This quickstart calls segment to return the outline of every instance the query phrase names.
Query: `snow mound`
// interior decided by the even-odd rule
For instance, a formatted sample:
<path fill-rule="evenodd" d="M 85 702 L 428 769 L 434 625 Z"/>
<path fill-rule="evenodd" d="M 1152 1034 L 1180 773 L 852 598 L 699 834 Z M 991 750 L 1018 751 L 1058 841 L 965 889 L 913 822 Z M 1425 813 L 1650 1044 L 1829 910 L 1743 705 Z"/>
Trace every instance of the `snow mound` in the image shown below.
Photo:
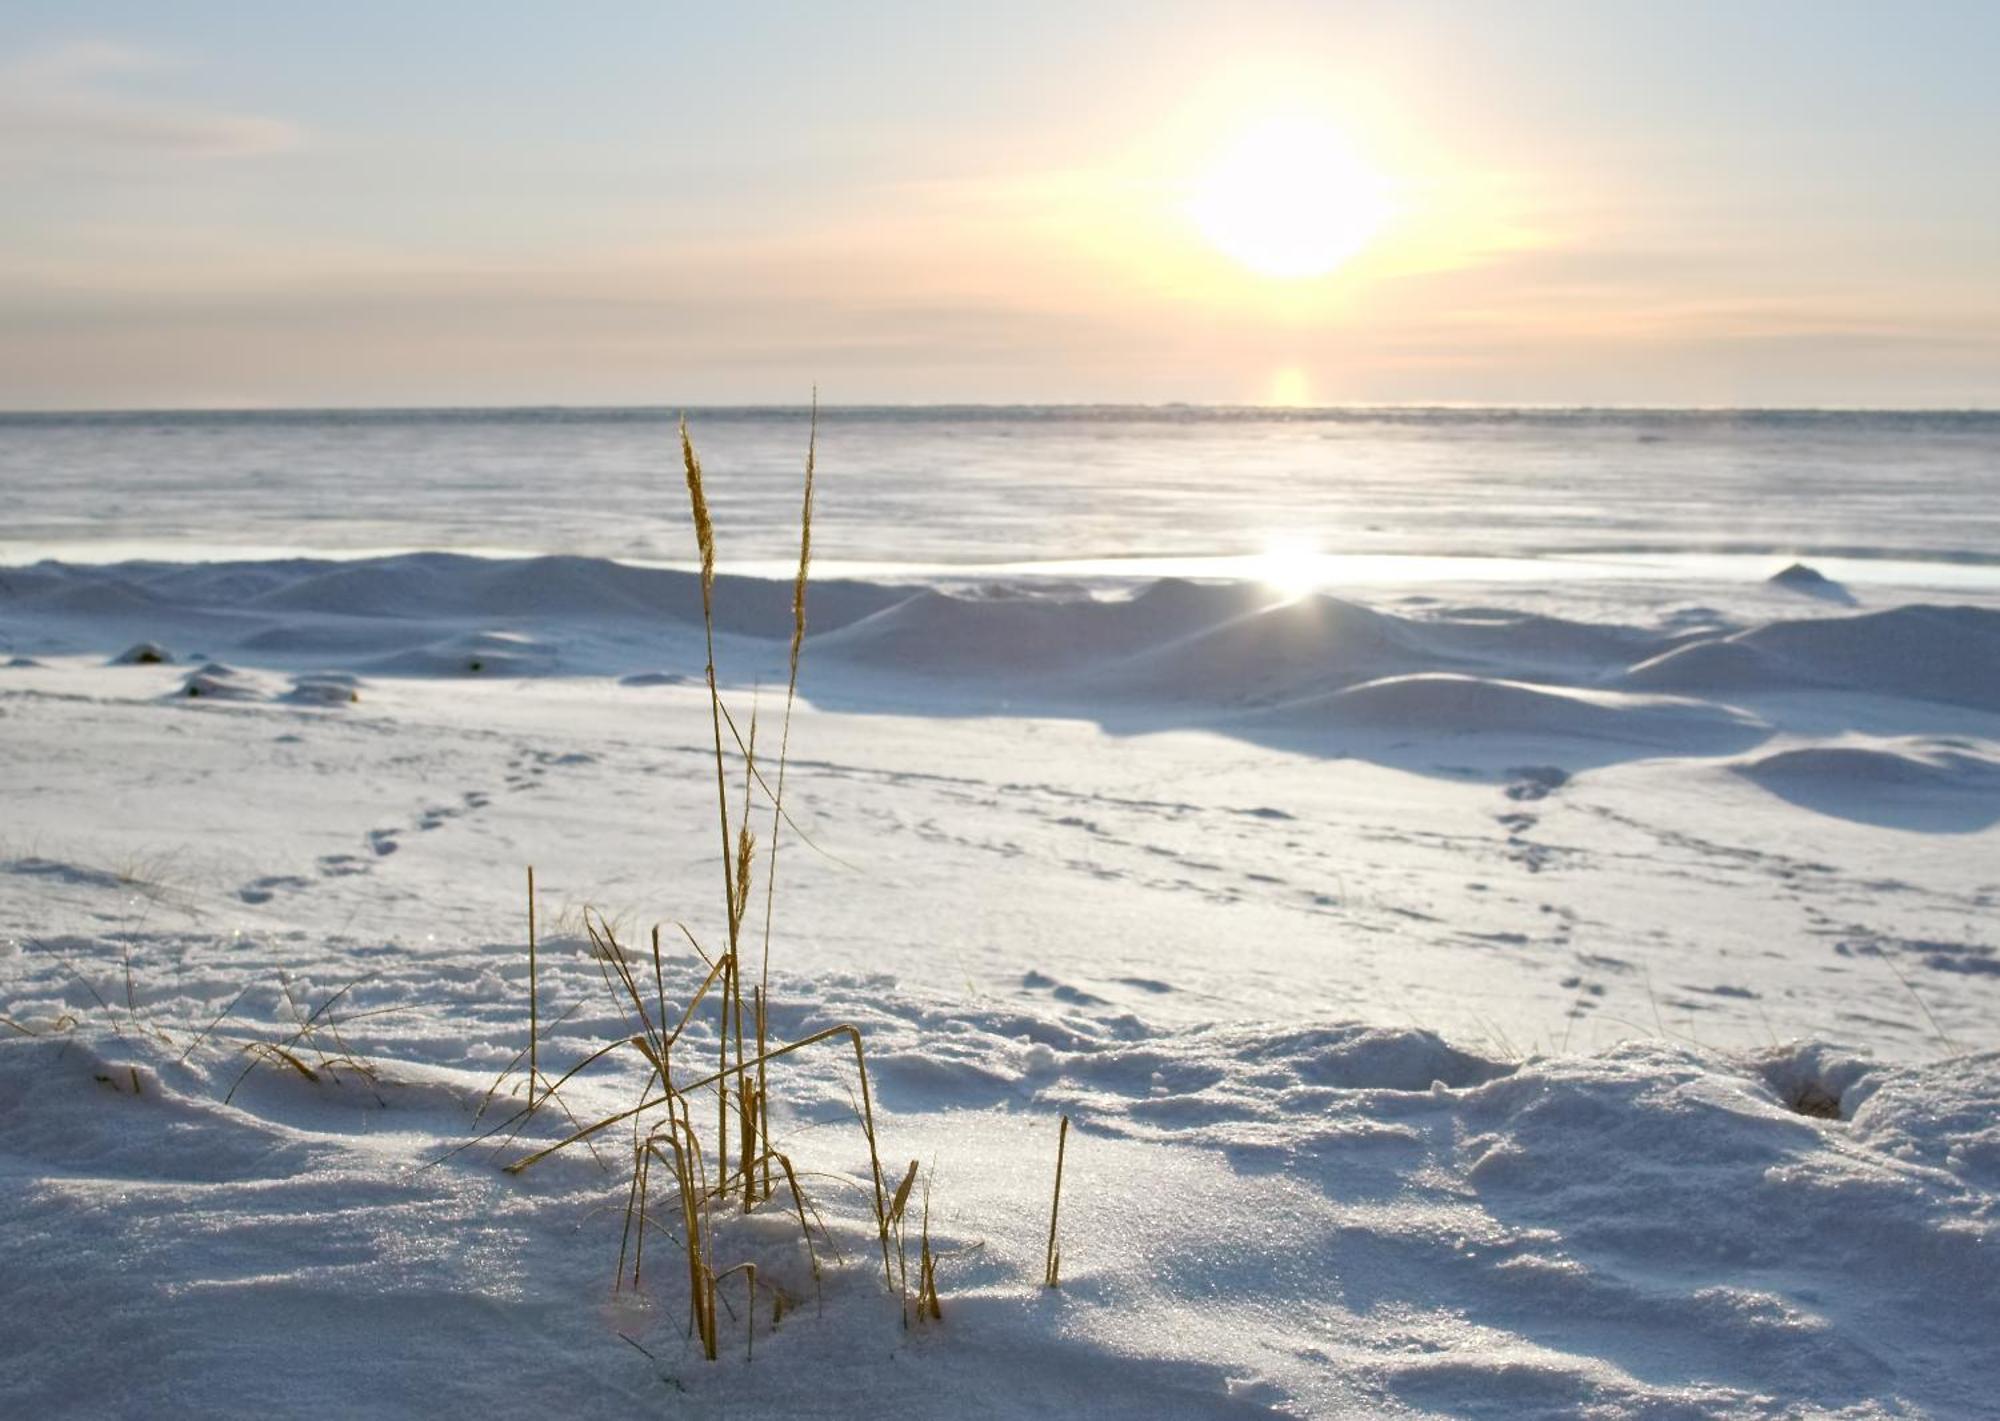
<path fill-rule="evenodd" d="M 28 601 L 34 611 L 68 617 L 155 616 L 161 609 L 161 601 L 142 588 L 116 578 L 79 577 L 63 580 Z"/>
<path fill-rule="evenodd" d="M 1223 614 L 1223 599 L 1199 595 L 1215 589 L 1190 589 L 1195 595 L 1156 601 L 1149 594 L 1127 600 L 1104 600 L 1083 596 L 1046 595 L 1000 587 L 982 592 L 924 590 L 815 641 L 815 651 L 860 665 L 932 676 L 1012 678 L 1050 675 L 1125 657 L 1157 640 L 1185 635 L 1190 624 L 1201 625 Z"/>
<path fill-rule="evenodd" d="M 280 699 L 293 704 L 343 706 L 359 701 L 362 683 L 359 678 L 347 673 L 324 672 L 306 674 L 295 677 L 290 688 Z"/>
<path fill-rule="evenodd" d="M 398 620 L 388 624 L 369 619 L 300 620 L 287 618 L 242 637 L 237 644 L 238 651 L 279 657 L 310 656 L 325 658 L 347 656 L 367 658 L 384 656 L 392 651 L 422 645 L 436 636 L 434 626 Z"/>
<path fill-rule="evenodd" d="M 1196 626 L 1176 628 L 1089 681 L 1089 689 L 1145 698 L 1231 702 L 1268 702 L 1423 667 L 1459 663 L 1459 658 L 1426 643 L 1421 624 L 1329 597 L 1311 597 Z"/>
<path fill-rule="evenodd" d="M 1793 803 L 1839 817 L 1896 827 L 1968 832 L 2000 820 L 2000 761 L 1955 741 L 1908 739 L 1870 743 L 1803 746 L 1779 751 L 1730 767 L 1740 776 Z"/>
<path fill-rule="evenodd" d="M 110 665 L 139 665 L 172 664 L 175 659 L 171 652 L 153 642 L 138 642 L 112 657 Z"/>
<path fill-rule="evenodd" d="M 292 578 L 277 582 L 250 603 L 261 610 L 317 612 L 351 616 L 388 616 L 433 615 L 465 606 L 458 589 L 461 572 L 478 561 L 444 554 L 424 554 L 332 564 L 300 564 Z"/>
<path fill-rule="evenodd" d="M 1502 1309 L 1531 1338 L 1596 1338 L 1589 1349 L 1616 1372 L 1544 1356 L 1525 1369 L 1490 1360 L 1485 1412 L 1504 1414 L 1510 1404 L 1635 1411 L 1668 1399 L 1653 1387 L 1695 1390 L 1694 1411 L 1753 1414 L 1910 1406 L 1971 1415 L 2000 1374 L 1969 1318 L 1990 1314 L 1997 1302 L 1988 1255 L 2000 1238 L 1992 1191 L 1993 1127 L 1969 1102 L 2000 1103 L 1994 1058 L 1965 1059 L 1944 1071 L 1873 1070 L 1828 1051 L 1737 1064 L 1688 1049 L 1648 1044 L 1537 1064 L 1468 1094 L 1462 1103 L 1461 1177 L 1496 1230 L 1458 1245 L 1466 1266 L 1459 1298 Z M 1808 1068 L 1851 1099 L 1852 1124 L 1797 1113 L 1766 1078 Z M 1439 1402 L 1447 1372 L 1415 1359 L 1397 1394 Z M 1664 1369 L 1648 1338 L 1681 1337 L 1683 1360 Z"/>
<path fill-rule="evenodd" d="M 67 583 L 72 570 L 63 564 L 45 561 L 34 565 L 8 567 L 0 571 L 0 598 L 28 603 Z"/>
<path fill-rule="evenodd" d="M 1166 579 L 1125 600 L 1000 588 L 976 593 L 927 590 L 815 641 L 815 654 L 827 660 L 974 685 L 1000 682 L 1009 696 L 1038 695 L 1054 703 L 1206 707 L 1223 712 L 1280 705 L 1386 678 L 1441 672 L 1506 674 L 1565 683 L 1598 679 L 1672 643 L 1672 638 L 1630 627 L 1594 625 L 1486 608 L 1448 609 L 1422 618 L 1396 615 L 1325 595 L 1285 600 L 1256 585 L 1202 585 Z"/>
<path fill-rule="evenodd" d="M 156 580 L 152 583 L 191 603 L 207 603 L 233 581 L 255 594 L 242 598 L 261 610 L 345 617 L 514 618 L 608 621 L 665 618 L 699 626 L 702 614 L 699 576 L 693 572 L 632 566 L 607 559 L 572 556 L 497 558 L 430 552 L 341 562 L 299 561 L 282 564 L 231 564 L 206 581 Z M 790 634 L 791 582 L 724 575 L 718 579 L 717 613 L 720 630 L 775 637 Z M 813 585 L 814 623 L 829 629 L 904 599 L 908 590 L 831 580 Z M 282 575 L 270 576 L 273 565 L 285 569 Z"/>
<path fill-rule="evenodd" d="M 270 694 L 261 681 L 234 668 L 215 662 L 209 662 L 183 676 L 179 690 L 170 694 L 183 698 L 246 701 L 266 700 Z"/>
<path fill-rule="evenodd" d="M 1863 615 L 1772 622 L 1719 639 L 1699 641 L 1632 666 L 1625 684 L 1651 689 L 1693 691 L 1731 689 L 1739 692 L 1836 689 L 1886 696 L 1902 696 L 2000 712 L 2000 612 L 1968 606 L 1913 605 Z"/>
<path fill-rule="evenodd" d="M 475 675 L 493 678 L 551 675 L 561 659 L 554 643 L 525 633 L 505 631 L 481 631 L 452 636 L 364 663 L 365 670 L 384 675 L 443 677 Z"/>
<path fill-rule="evenodd" d="M 1751 694 L 1796 688 L 1802 684 L 1798 677 L 1759 649 L 1728 638 L 1714 638 L 1681 646 L 1634 664 L 1618 678 L 1618 685 L 1633 689 L 1687 694 Z"/>
<path fill-rule="evenodd" d="M 1961 749 L 1947 748 L 1951 742 L 1910 741 L 1897 749 L 1842 745 L 1807 747 L 1776 752 L 1735 768 L 1740 773 L 1763 784 L 1801 787 L 1832 782 L 1855 790 L 2000 792 L 2000 762 Z"/>
<path fill-rule="evenodd" d="M 1540 687 L 1517 682 L 1454 674 L 1422 674 L 1376 680 L 1317 699 L 1284 706 L 1271 714 L 1290 720 L 1414 735 L 1498 734 L 1526 738 L 1604 740 L 1657 746 L 1693 752 L 1740 749 L 1763 738 L 1769 729 L 1748 713 L 1701 701 Z"/>
<path fill-rule="evenodd" d="M 1983 1191 L 1989 1200 L 1981 1221 L 1991 1228 L 1993 1217 L 1991 1201 L 2000 1197 L 2000 1111 L 1996 1111 L 1992 1083 L 2000 1064 L 2000 1055 L 1989 1053 L 1960 1057 L 1894 1071 L 1872 1071 L 1861 1080 L 1848 1111 L 1854 1136 L 1880 1155 L 1932 1172 L 1950 1184 Z"/>
<path fill-rule="evenodd" d="M 1769 584 L 1810 597 L 1847 606 L 1856 605 L 1856 600 L 1848 588 L 1804 563 L 1794 562 L 1766 579 Z"/>

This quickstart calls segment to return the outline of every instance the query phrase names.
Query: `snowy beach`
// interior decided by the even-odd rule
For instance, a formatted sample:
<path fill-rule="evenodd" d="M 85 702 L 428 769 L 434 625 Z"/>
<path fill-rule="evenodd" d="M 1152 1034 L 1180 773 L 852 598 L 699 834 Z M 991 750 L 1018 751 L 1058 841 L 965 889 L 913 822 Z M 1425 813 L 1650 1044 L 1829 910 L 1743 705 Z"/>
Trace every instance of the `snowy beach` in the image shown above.
<path fill-rule="evenodd" d="M 536 866 L 542 1059 L 572 1060 L 625 1030 L 584 926 L 586 910 L 632 943 L 668 923 L 661 996 L 685 1002 L 704 974 L 673 922 L 712 944 L 721 924 L 700 590 L 659 425 L 400 420 L 138 420 L 153 443 L 206 442 L 148 464 L 115 418 L 0 426 L 20 503 L 0 598 L 0 1168 L 10 1180 L 0 1270 L 14 1363 L 0 1379 L 7 1414 L 593 1412 L 619 1404 L 731 1417 L 870 1408 L 990 1415 L 1981 1415 L 1999 1378 L 2000 1249 L 2000 581 L 1989 575 L 1993 420 L 1836 417 L 1719 430 L 1716 416 L 1402 425 L 1162 418 L 828 422 L 822 556 L 794 724 L 769 982 L 774 1039 L 852 1021 L 866 1036 L 884 1163 L 923 1162 L 944 1319 L 908 1328 L 877 1266 L 851 1073 L 823 1064 L 788 1074 L 772 1136 L 816 1176 L 829 1262 L 815 1301 L 797 1234 L 760 1210 L 728 1237 L 803 1304 L 779 1324 L 731 1316 L 714 1366 L 685 1335 L 685 1274 L 613 1292 L 630 1172 L 578 1148 L 516 1177 L 499 1167 L 569 1132 L 549 1117 L 459 1151 L 494 1122 L 489 1090 L 528 1042 L 525 866 Z M 717 663 L 731 710 L 775 732 L 792 620 L 784 557 L 798 420 L 716 419 Z M 1105 467 L 1205 469 L 1224 447 L 1289 467 L 1374 458 L 1401 439 L 1461 474 L 1418 484 L 1447 508 L 1271 515 L 1230 496 L 1275 542 L 1131 499 L 1089 515 Z M 1650 539 L 1563 512 L 1562 470 L 1637 480 L 1636 463 L 1679 458 L 1681 522 L 1648 516 Z M 488 452 L 562 437 L 649 472 L 534 512 L 537 462 L 497 475 Z M 66 440 L 73 460 L 131 467 L 131 499 L 101 518 L 59 480 L 25 481 Z M 638 1056 L 612 1056 L 564 1088 L 575 1112 L 620 1110 L 644 1080 Z M 221 458 L 202 489 L 263 489 L 194 519 L 146 480 Z M 429 480 L 399 523 L 385 473 L 445 441 L 462 477 Z M 1058 1117 L 1068 1114 L 1060 1289 L 1040 1287 Z M 1825 495 L 1776 511 L 1745 488 L 1810 461 Z M 1886 510 L 1866 472 L 1892 439 L 1921 471 Z M 950 497 L 899 523 L 927 469 Z"/>

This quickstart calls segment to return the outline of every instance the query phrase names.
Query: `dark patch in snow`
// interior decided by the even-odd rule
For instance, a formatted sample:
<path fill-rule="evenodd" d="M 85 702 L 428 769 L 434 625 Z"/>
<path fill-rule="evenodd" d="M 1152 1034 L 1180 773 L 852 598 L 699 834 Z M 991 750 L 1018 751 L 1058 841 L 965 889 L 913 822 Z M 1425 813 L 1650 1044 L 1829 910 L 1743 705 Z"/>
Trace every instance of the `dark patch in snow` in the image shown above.
<path fill-rule="evenodd" d="M 1505 772 L 1514 778 L 1514 782 L 1506 786 L 1504 792 L 1509 799 L 1517 801 L 1537 801 L 1567 784 L 1571 777 L 1568 771 L 1554 765 L 1531 765 L 1511 768 Z"/>
<path fill-rule="evenodd" d="M 114 657 L 109 664 L 118 665 L 138 665 L 171 664 L 174 660 L 173 654 L 154 643 L 140 641 Z"/>
<path fill-rule="evenodd" d="M 1800 1083 L 1790 1094 L 1786 1102 L 1789 1109 L 1799 1114 L 1822 1119 L 1844 1119 L 1839 1094 L 1829 1090 L 1818 1082 L 1809 1080 Z"/>

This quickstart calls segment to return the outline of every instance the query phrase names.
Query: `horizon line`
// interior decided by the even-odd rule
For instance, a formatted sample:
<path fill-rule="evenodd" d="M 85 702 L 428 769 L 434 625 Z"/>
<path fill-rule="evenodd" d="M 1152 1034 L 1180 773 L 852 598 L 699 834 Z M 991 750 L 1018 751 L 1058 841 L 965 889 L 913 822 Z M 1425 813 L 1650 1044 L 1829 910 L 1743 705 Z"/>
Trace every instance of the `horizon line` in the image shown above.
<path fill-rule="evenodd" d="M 612 414 L 808 415 L 816 408 L 820 414 L 931 413 L 1093 413 L 1120 414 L 1221 413 L 1279 419 L 1384 414 L 1671 415 L 1989 415 L 2000 413 L 2000 405 L 1660 405 L 1613 403 L 1357 402 L 1305 405 L 1183 401 L 1003 401 L 867 401 L 840 404 L 796 402 L 580 403 L 220 405 L 0 407 L 0 420 L 198 416 L 236 416 L 569 414 L 586 416 Z"/>

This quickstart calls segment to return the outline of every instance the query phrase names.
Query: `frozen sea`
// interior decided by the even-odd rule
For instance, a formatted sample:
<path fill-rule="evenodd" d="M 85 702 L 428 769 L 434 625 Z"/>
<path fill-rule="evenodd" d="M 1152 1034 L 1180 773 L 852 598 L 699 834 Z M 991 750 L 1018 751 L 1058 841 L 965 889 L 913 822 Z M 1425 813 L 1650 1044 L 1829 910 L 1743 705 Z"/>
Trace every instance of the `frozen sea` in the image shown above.
<path fill-rule="evenodd" d="M 1991 587 L 2000 563 L 2000 413 L 1145 409 L 1053 408 L 822 410 L 817 554 L 826 573 L 914 575 L 1019 571 L 1151 576 L 1177 571 L 1234 576 L 1275 542 L 1329 556 L 1329 580 L 1435 582 L 1544 576 L 1649 577 L 1666 567 L 1726 578 L 1763 576 L 1773 558 L 1810 558 L 1844 581 Z M 689 557 L 671 410 L 517 410 L 0 415 L 0 563 L 55 556 L 96 561 L 171 547 L 186 556 L 429 550 L 559 553 L 673 564 Z M 808 415 L 803 408 L 689 411 L 731 566 L 781 572 L 791 557 Z M 1522 559 L 1561 562 L 1536 573 Z"/>

